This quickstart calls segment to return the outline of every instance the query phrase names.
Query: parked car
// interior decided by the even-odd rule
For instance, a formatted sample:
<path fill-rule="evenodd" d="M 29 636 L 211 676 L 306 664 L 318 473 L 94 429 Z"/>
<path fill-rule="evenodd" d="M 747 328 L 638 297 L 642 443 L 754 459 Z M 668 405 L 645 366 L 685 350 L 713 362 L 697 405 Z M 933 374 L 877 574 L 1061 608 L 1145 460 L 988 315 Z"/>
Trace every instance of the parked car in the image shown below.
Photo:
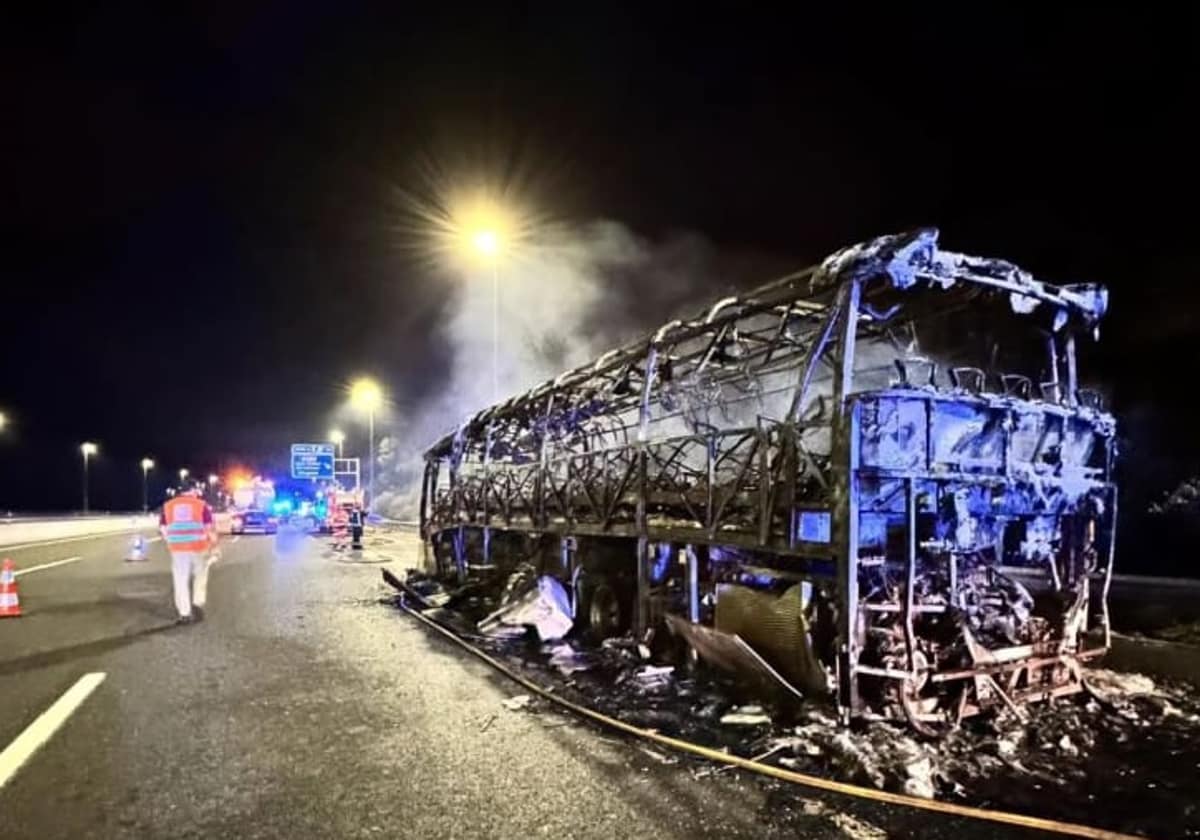
<path fill-rule="evenodd" d="M 274 534 L 278 531 L 279 518 L 260 510 L 246 510 L 234 513 L 232 518 L 231 533 L 235 535 L 253 533 Z"/>

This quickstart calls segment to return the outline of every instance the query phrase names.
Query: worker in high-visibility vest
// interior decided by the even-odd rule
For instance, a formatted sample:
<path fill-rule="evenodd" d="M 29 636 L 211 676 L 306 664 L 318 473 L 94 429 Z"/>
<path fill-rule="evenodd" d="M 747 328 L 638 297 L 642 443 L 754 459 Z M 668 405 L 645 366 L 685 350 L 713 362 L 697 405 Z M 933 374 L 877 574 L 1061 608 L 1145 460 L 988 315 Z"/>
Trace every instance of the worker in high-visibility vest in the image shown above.
<path fill-rule="evenodd" d="M 211 508 L 193 491 L 187 491 L 172 498 L 164 504 L 160 520 L 160 530 L 172 559 L 175 604 L 178 614 L 177 624 L 187 624 L 203 619 L 210 555 L 216 554 L 217 534 Z"/>
<path fill-rule="evenodd" d="M 333 548 L 339 551 L 344 550 L 348 547 L 350 521 L 348 512 L 345 506 L 339 504 L 334 507 L 332 518 L 332 526 Z"/>

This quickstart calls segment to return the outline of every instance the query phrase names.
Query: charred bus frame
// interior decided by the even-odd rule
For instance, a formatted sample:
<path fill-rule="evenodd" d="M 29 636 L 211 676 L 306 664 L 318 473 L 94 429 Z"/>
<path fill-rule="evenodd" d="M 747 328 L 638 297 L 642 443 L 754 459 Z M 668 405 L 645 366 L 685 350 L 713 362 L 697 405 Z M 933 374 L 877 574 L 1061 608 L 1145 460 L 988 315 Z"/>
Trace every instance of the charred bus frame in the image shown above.
<path fill-rule="evenodd" d="M 804 582 L 810 646 L 830 673 L 841 717 L 903 717 L 927 732 L 996 704 L 1011 706 L 1080 689 L 1082 662 L 1108 649 L 1107 589 L 1115 540 L 1115 424 L 1096 396 L 1078 385 L 1076 337 L 1097 333 L 1108 299 L 1099 285 L 1046 285 L 1008 262 L 941 251 L 934 229 L 878 239 L 837 252 L 819 265 L 716 303 L 694 319 L 671 321 L 652 334 L 476 414 L 427 450 L 421 497 L 421 528 L 433 567 L 462 579 L 517 554 L 541 553 L 545 565 L 574 588 L 581 623 L 597 623 L 597 597 L 614 619 L 629 608 L 639 634 L 664 617 L 666 579 L 682 576 L 684 629 L 700 622 L 702 594 L 750 569 L 776 580 Z M 897 329 L 932 313 L 953 319 L 983 298 L 1003 301 L 1018 317 L 1035 319 L 1046 355 L 1041 380 L 995 370 L 939 364 L 897 338 Z M 1044 576 L 1048 593 L 1035 598 L 1007 572 L 1012 564 Z M 629 605 L 617 587 L 580 582 L 620 574 L 622 564 L 630 569 Z M 664 546 L 678 547 L 687 561 L 658 565 Z M 1092 642 L 1088 620 L 1098 612 L 1102 638 Z M 688 635 L 703 654 L 704 638 Z"/>

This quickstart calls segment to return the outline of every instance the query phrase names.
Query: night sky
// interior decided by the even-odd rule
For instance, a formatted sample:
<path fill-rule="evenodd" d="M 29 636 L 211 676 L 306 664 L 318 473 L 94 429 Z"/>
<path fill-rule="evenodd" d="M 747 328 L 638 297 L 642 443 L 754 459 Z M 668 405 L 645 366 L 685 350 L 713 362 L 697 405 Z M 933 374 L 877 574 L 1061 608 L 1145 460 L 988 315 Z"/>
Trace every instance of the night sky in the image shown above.
<path fill-rule="evenodd" d="M 542 213 L 564 220 L 616 219 L 651 241 L 684 230 L 701 236 L 720 252 L 769 254 L 799 268 L 854 240 L 922 225 L 938 225 L 946 248 L 1010 258 L 1047 280 L 1105 282 L 1113 295 L 1096 370 L 1112 387 L 1128 454 L 1140 464 L 1130 486 L 1145 497 L 1200 468 L 1200 441 L 1188 405 L 1198 360 L 1197 217 L 1196 21 L 1162 11 L 998 13 L 829 12 L 781 19 L 730 8 L 710 19 L 683 6 L 660 11 L 491 4 L 484 13 L 451 4 L 444 15 L 410 12 L 407 4 L 243 4 L 226 12 L 169 13 L 116 5 L 11 23 L 1 33 L 4 310 L 0 407 L 12 420 L 0 439 L 0 509 L 66 509 L 79 505 L 79 441 L 98 440 L 92 507 L 128 509 L 140 502 L 138 459 L 149 453 L 168 471 L 278 460 L 289 442 L 322 437 L 352 376 L 368 372 L 386 381 L 397 403 L 412 404 L 436 389 L 448 361 L 431 328 L 447 306 L 444 291 L 415 252 L 397 199 L 432 161 L 479 177 L 516 180 Z"/>

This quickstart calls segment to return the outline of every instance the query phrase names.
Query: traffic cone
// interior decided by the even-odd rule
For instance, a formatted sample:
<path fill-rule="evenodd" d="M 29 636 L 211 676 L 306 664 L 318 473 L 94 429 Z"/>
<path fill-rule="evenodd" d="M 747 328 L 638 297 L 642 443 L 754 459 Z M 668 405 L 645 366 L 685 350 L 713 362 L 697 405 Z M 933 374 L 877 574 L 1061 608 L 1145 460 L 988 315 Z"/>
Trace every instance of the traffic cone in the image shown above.
<path fill-rule="evenodd" d="M 145 543 L 144 538 L 140 535 L 135 535 L 131 542 L 129 553 L 126 558 L 126 562 L 139 562 L 146 559 Z"/>
<path fill-rule="evenodd" d="M 14 565 L 10 558 L 6 558 L 0 568 L 0 618 L 21 616 Z"/>

